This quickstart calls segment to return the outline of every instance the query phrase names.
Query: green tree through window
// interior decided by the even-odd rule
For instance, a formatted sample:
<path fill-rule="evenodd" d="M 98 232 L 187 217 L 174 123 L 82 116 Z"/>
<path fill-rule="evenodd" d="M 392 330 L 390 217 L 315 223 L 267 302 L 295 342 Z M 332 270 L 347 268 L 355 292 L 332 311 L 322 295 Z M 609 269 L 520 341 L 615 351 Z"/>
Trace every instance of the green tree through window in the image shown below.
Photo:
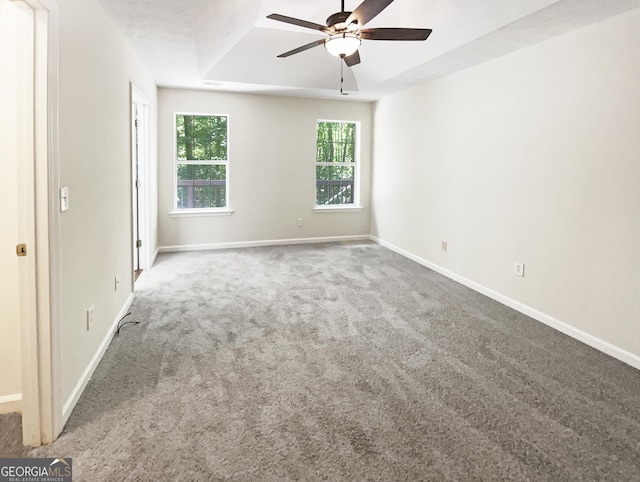
<path fill-rule="evenodd" d="M 227 207 L 228 155 L 228 120 L 227 116 L 176 114 L 176 158 L 177 182 L 176 205 L 177 209 L 200 209 L 223 208 Z"/>
<path fill-rule="evenodd" d="M 356 156 L 356 146 L 357 124 L 352 122 L 328 121 L 317 121 L 316 161 L 316 202 L 317 206 L 336 205 L 355 205 L 355 183 L 357 163 Z"/>

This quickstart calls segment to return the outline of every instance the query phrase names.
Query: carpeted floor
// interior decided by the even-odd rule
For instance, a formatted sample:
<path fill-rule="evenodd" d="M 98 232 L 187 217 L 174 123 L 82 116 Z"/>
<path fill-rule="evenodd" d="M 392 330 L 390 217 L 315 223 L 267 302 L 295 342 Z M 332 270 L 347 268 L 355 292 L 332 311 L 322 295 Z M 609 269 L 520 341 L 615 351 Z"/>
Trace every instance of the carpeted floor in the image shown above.
<path fill-rule="evenodd" d="M 365 243 L 275 247 L 160 255 L 155 266 L 140 276 L 130 318 L 140 325 L 127 325 L 114 340 L 56 444 L 29 452 L 29 456 L 73 457 L 74 481 L 157 480 L 408 480 L 640 480 L 640 372 L 377 245 Z"/>
<path fill-rule="evenodd" d="M 10 457 L 15 458 L 19 458 L 28 456 L 29 449 L 22 445 L 22 434 L 21 415 L 17 413 L 11 413 L 7 414 L 0 414 L 0 458 Z"/>

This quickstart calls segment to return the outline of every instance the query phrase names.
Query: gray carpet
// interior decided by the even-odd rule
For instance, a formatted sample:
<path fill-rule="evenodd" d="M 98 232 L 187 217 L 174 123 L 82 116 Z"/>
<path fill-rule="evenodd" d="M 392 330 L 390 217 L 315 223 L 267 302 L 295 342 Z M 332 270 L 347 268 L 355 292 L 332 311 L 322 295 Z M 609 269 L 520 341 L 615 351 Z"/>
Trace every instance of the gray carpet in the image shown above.
<path fill-rule="evenodd" d="M 390 480 L 640 480 L 640 372 L 377 245 L 365 243 L 309 245 L 160 255 L 155 266 L 141 275 L 130 318 L 140 325 L 127 325 L 113 341 L 56 444 L 30 452 L 30 456 L 73 456 L 74 480 Z"/>
<path fill-rule="evenodd" d="M 10 457 L 16 458 L 27 457 L 29 449 L 24 447 L 21 442 L 22 440 L 22 432 L 21 415 L 17 413 L 11 413 L 7 414 L 0 414 L 0 458 Z"/>

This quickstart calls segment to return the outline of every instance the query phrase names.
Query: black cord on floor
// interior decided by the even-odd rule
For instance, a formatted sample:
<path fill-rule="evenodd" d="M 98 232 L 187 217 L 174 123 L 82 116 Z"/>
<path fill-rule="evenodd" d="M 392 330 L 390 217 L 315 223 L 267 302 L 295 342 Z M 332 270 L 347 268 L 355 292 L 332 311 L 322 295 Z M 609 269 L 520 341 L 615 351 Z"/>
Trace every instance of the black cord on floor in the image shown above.
<path fill-rule="evenodd" d="M 141 322 L 137 321 L 128 321 L 124 323 L 121 322 L 128 316 L 131 315 L 131 312 L 130 312 L 128 313 L 122 317 L 118 323 L 117 328 L 117 334 L 119 334 L 122 327 L 127 324 L 138 324 Z"/>

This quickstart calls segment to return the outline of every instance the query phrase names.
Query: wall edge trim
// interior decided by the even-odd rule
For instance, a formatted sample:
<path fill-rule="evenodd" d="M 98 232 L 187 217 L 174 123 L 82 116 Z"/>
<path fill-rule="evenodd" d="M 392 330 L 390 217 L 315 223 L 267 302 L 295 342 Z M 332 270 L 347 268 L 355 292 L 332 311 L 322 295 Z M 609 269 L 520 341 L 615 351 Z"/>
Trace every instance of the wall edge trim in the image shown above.
<path fill-rule="evenodd" d="M 7 395 L 0 396 L 0 414 L 5 414 L 15 412 L 22 413 L 22 394 L 20 393 Z"/>
<path fill-rule="evenodd" d="M 104 355 L 116 331 L 119 322 L 129 309 L 133 301 L 134 293 L 130 293 L 106 334 L 103 340 L 72 391 L 63 406 L 62 416 L 63 420 L 63 427 L 68 420 L 79 399 Z"/>
<path fill-rule="evenodd" d="M 463 285 L 521 313 L 591 347 L 631 366 L 640 370 L 640 357 L 589 333 L 581 330 L 532 307 L 495 291 L 446 269 L 432 262 L 418 256 L 404 249 L 394 245 L 371 234 L 370 239 L 378 244 Z"/>
<path fill-rule="evenodd" d="M 206 250 L 213 250 L 269 246 L 282 245 L 309 244 L 332 242 L 367 241 L 371 240 L 370 235 L 353 235 L 351 236 L 340 236 L 324 237 L 302 238 L 281 239 L 271 240 L 263 240 L 236 242 L 186 245 L 165 246 L 157 248 L 159 253 L 170 252 L 180 252 Z"/>

